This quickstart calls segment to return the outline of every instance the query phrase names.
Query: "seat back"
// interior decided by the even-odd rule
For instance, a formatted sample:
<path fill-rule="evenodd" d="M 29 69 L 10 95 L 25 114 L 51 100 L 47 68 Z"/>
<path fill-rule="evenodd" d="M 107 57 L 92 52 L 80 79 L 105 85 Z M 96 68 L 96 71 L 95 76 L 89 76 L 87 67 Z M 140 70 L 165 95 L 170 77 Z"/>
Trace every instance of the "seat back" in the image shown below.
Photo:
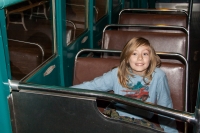
<path fill-rule="evenodd" d="M 103 34 L 103 42 L 102 49 L 109 49 L 118 50 L 122 50 L 125 45 L 126 45 L 128 41 L 134 37 L 143 37 L 149 40 L 150 44 L 153 46 L 156 51 L 169 52 L 173 52 L 182 54 L 185 58 L 187 55 L 187 49 L 188 45 L 187 34 L 182 32 L 178 33 L 159 32 L 143 31 L 130 31 L 112 30 L 105 30 Z"/>
<path fill-rule="evenodd" d="M 182 11 L 173 10 L 169 10 L 151 9 L 125 9 L 121 11 L 119 15 L 119 19 L 118 24 L 145 24 L 162 25 L 168 25 L 181 26 L 187 28 L 188 18 L 187 14 L 186 13 Z"/>
<path fill-rule="evenodd" d="M 84 82 L 84 81 L 88 81 L 92 80 L 96 77 L 100 76 L 104 73 L 107 72 L 113 68 L 118 66 L 119 64 L 119 59 L 103 58 L 98 58 L 82 57 L 78 57 L 76 61 L 75 60 L 74 74 L 73 81 L 73 85 L 80 84 Z"/>

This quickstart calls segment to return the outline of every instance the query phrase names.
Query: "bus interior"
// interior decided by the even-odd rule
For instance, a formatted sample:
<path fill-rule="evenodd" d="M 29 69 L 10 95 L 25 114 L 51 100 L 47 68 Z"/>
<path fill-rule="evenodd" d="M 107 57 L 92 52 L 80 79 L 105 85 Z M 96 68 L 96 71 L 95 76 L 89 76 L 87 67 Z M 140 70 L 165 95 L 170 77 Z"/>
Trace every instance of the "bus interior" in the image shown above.
<path fill-rule="evenodd" d="M 1 30 L 0 51 L 0 58 L 1 62 L 0 69 L 0 119 L 0 133 L 42 133 L 46 132 L 50 133 L 63 132 L 108 132 L 127 133 L 138 132 L 153 133 L 161 131 L 148 127 L 116 119 L 111 118 L 103 114 L 104 109 L 111 103 L 120 103 L 153 112 L 155 115 L 153 122 L 159 126 L 156 115 L 159 114 L 176 119 L 177 128 L 179 132 L 188 133 L 192 132 L 196 133 L 200 133 L 199 110 L 200 82 L 199 78 L 200 60 L 200 40 L 199 36 L 200 32 L 200 0 L 101 0 L 0 0 L 0 26 Z M 148 98 L 143 95 L 137 100 L 114 94 L 111 92 L 105 92 L 70 88 L 70 86 L 89 81 L 118 66 L 120 61 L 120 54 L 125 44 L 133 37 L 137 37 L 140 36 L 148 39 L 155 49 L 157 54 L 162 59 L 161 69 L 166 73 L 170 89 L 170 93 L 174 107 L 173 109 L 147 103 L 141 100 Z"/>

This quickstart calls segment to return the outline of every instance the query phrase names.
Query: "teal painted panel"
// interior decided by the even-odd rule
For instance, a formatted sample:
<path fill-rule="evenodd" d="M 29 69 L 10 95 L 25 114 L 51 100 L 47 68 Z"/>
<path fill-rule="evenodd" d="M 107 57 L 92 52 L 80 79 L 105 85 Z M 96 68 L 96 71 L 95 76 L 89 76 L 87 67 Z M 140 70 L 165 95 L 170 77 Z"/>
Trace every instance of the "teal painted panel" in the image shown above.
<path fill-rule="evenodd" d="M 2 9 L 8 7 L 8 6 L 16 4 L 27 0 L 0 0 L 0 9 Z"/>
<path fill-rule="evenodd" d="M 150 0 L 148 4 L 149 8 L 155 8 L 156 2 L 156 0 Z"/>
<path fill-rule="evenodd" d="M 47 63 L 36 72 L 38 73 L 36 73 L 30 77 L 30 78 L 25 81 L 25 82 L 38 84 L 49 85 L 53 85 L 60 86 L 60 78 L 59 74 L 60 70 L 59 71 L 60 67 L 60 65 L 59 61 L 60 63 L 58 56 L 56 57 Z M 50 72 L 49 74 L 44 72 L 46 72 L 46 71 Z M 49 75 L 46 75 L 47 74 Z"/>
<path fill-rule="evenodd" d="M 124 4 L 117 6 L 114 8 L 113 7 L 112 14 L 112 24 L 117 24 L 118 23 L 119 13 L 122 9 L 122 5 Z"/>
<path fill-rule="evenodd" d="M 1 61 L 0 70 L 0 125 L 1 125 L 0 129 L 0 133 L 10 133 L 12 132 L 11 125 L 10 117 L 9 113 L 9 109 L 8 104 L 7 97 L 9 94 L 8 77 L 7 73 L 11 70 L 8 70 L 7 65 L 6 65 L 8 61 L 7 62 L 8 58 L 4 56 L 7 55 L 8 55 L 8 50 L 5 43 L 6 36 L 4 35 L 2 35 L 6 33 L 6 30 L 5 19 L 0 19 L 0 63 Z M 0 10 L 0 18 L 5 18 L 4 13 L 5 15 L 4 10 Z"/>
<path fill-rule="evenodd" d="M 0 129 L 0 133 L 12 133 L 11 124 L 10 116 L 9 112 L 9 108 L 7 98 L 8 94 L 6 93 L 9 89 L 8 85 L 5 84 L 1 81 L 3 81 L 2 76 L 5 76 L 6 78 L 6 75 L 3 75 L 2 71 L 0 71 L 0 82 L 1 80 L 0 85 L 0 125 L 1 125 Z M 2 65 L 0 65 L 0 69 L 2 70 Z M 0 45 L 2 45 L 1 43 Z"/>
<path fill-rule="evenodd" d="M 95 18 L 94 13 L 94 8 L 93 8 L 95 4 L 96 3 L 92 0 L 89 0 L 89 4 L 88 2 L 89 6 L 88 13 L 88 23 L 89 27 L 88 28 L 90 33 L 89 37 L 90 35 L 89 39 L 90 41 L 90 45 L 89 43 L 91 49 L 92 47 L 93 49 L 93 36 L 94 22 Z"/>
<path fill-rule="evenodd" d="M 56 36 L 57 52 L 59 60 L 59 75 L 58 75 L 60 78 L 60 84 L 61 86 L 65 86 L 65 82 L 63 81 L 65 81 L 64 72 L 64 59 L 63 48 L 66 44 L 66 1 L 62 0 L 56 0 L 55 2 L 56 10 L 55 14 L 56 20 Z"/>
<path fill-rule="evenodd" d="M 5 19 L 1 19 L 0 22 L 1 20 L 1 27 L 2 25 L 1 29 L 2 27 L 1 34 L 2 40 L 4 52 L 5 60 L 6 63 L 5 63 L 7 71 L 3 71 L 6 73 L 7 72 L 8 79 L 11 79 L 11 75 L 10 64 L 10 59 L 9 54 L 8 41 L 7 34 L 6 23 Z M 6 11 L 2 10 L 1 9 L 0 18 L 5 18 L 5 12 Z M 9 95 L 9 92 L 8 93 Z"/>
<path fill-rule="evenodd" d="M 130 0 L 130 8 L 147 8 L 148 6 L 148 0 Z"/>

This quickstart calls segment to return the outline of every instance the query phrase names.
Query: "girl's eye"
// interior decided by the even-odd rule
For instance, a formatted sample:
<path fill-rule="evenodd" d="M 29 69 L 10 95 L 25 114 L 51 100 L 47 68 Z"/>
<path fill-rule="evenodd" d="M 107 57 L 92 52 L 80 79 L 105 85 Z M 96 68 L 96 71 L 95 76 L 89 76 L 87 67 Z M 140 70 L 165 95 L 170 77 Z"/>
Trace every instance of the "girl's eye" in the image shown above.
<path fill-rule="evenodd" d="M 144 55 L 150 55 L 148 53 L 144 53 Z"/>
<path fill-rule="evenodd" d="M 137 53 L 133 53 L 133 55 L 137 55 Z"/>

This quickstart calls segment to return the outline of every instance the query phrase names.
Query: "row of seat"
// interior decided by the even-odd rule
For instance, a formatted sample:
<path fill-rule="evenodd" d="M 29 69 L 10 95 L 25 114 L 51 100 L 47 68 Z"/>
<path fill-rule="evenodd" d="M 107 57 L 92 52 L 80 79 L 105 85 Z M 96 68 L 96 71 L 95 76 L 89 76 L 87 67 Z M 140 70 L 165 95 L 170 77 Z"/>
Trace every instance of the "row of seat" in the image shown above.
<path fill-rule="evenodd" d="M 136 36 L 142 36 L 147 38 L 154 47 L 156 51 L 173 52 L 179 53 L 183 55 L 187 58 L 188 61 L 189 57 L 189 33 L 188 29 L 189 27 L 188 16 L 186 12 L 184 11 L 175 10 L 147 9 L 124 9 L 119 13 L 118 30 L 121 30 L 121 34 L 128 34 L 133 37 Z M 114 46 L 113 47 L 112 42 L 110 47 L 108 47 L 107 40 L 107 35 L 111 31 L 107 31 L 106 32 L 107 28 L 115 26 L 116 27 L 115 25 L 110 25 L 112 26 L 108 26 L 104 29 L 104 33 L 103 35 L 105 42 L 103 42 L 102 48 L 116 49 L 116 47 L 121 47 L 120 50 L 123 46 Z M 121 45 L 126 43 L 122 42 L 122 44 L 120 43 L 121 44 L 116 43 L 117 45 Z M 128 41 L 129 40 L 131 39 L 127 37 Z M 115 41 L 119 43 L 119 40 Z M 124 38 L 123 36 L 119 39 Z M 134 31 L 138 31 L 136 32 L 134 34 Z M 113 39 L 108 39 L 111 40 Z"/>

